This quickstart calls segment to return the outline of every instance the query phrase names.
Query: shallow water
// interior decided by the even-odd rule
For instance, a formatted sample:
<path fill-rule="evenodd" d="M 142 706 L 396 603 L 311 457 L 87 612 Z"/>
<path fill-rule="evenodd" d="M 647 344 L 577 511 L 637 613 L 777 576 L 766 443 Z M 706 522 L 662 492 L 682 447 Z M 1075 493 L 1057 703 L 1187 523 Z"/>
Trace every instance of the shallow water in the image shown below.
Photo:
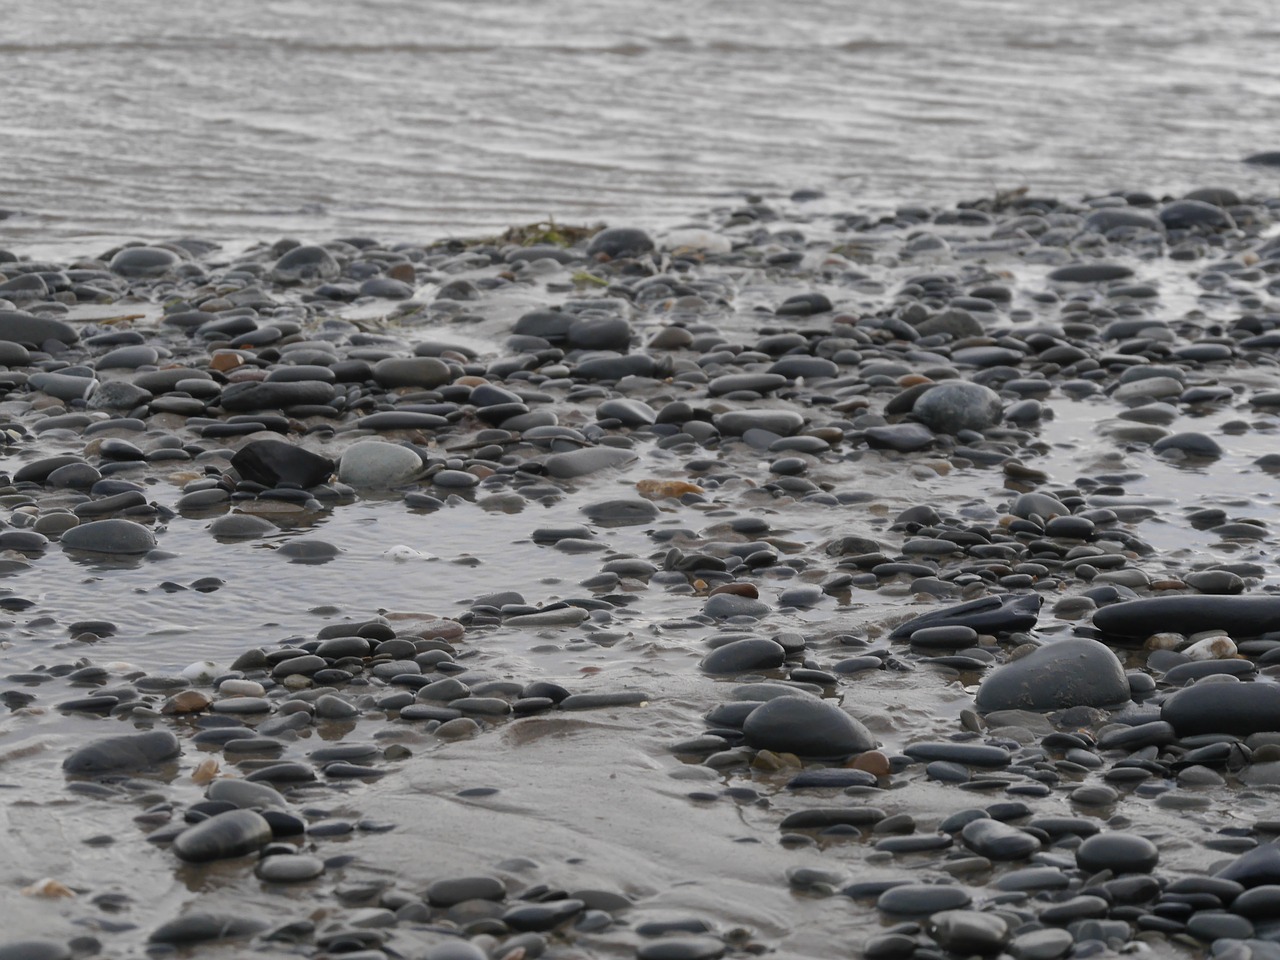
<path fill-rule="evenodd" d="M 8 9 L 0 49 L 6 65 L 0 206 L 20 212 L 0 225 L 0 241 L 26 249 L 49 249 L 65 238 L 329 236 L 359 234 L 418 240 L 544 219 L 667 224 L 746 192 L 783 197 L 799 187 L 826 191 L 833 206 L 890 209 L 902 203 L 949 201 L 1024 185 L 1039 193 L 1087 193 L 1139 186 L 1159 193 L 1208 184 L 1274 190 L 1276 172 L 1240 165 L 1242 156 L 1279 146 L 1271 120 L 1280 82 L 1271 4 L 1143 0 L 1121 4 L 1093 0 L 1056 7 L 1013 0 L 916 0 L 906 3 L 660 1 L 639 17 L 627 2 L 418 2 L 414 0 L 230 0 L 216 5 L 70 0 Z"/>
<path fill-rule="evenodd" d="M 811 240 L 835 240 L 831 211 L 879 212 L 918 202 L 949 202 L 1027 184 L 1035 194 L 1081 195 L 1123 187 L 1175 193 L 1209 183 L 1272 196 L 1277 174 L 1238 161 L 1266 148 L 1280 77 L 1268 4 L 1085 3 L 1054 9 L 1013 0 L 901 3 L 658 2 L 643 23 L 626 3 L 420 3 L 404 0 L 190 4 L 80 1 L 8 10 L 0 50 L 8 68 L 0 160 L 0 245 L 34 256 L 98 255 L 114 239 L 193 235 L 228 240 L 224 262 L 259 238 L 370 234 L 388 242 L 490 232 L 535 219 L 624 221 L 664 229 L 755 192 L 782 199 L 798 187 L 823 190 L 827 198 L 776 204 Z M 929 781 L 919 768 L 866 798 L 782 793 L 787 771 L 719 773 L 670 752 L 736 684 L 698 673 L 712 627 L 690 629 L 704 597 L 651 586 L 582 629 L 487 627 L 468 630 L 458 661 L 499 677 L 555 679 L 576 690 L 646 689 L 646 706 L 521 719 L 452 745 L 372 712 L 355 724 L 323 723 L 287 743 L 283 760 L 344 738 L 410 747 L 376 784 L 327 784 L 295 797 L 310 813 L 396 823 L 394 832 L 315 841 L 320 855 L 356 858 L 311 885 L 267 888 L 240 861 L 193 868 L 148 842 L 136 817 L 157 803 L 196 803 L 195 748 L 158 781 L 131 783 L 132 797 L 104 800 L 73 794 L 59 764 L 74 745 L 133 725 L 56 712 L 57 703 L 92 691 L 61 679 L 7 683 L 39 694 L 39 708 L 0 715 L 0 830 L 8 837 L 0 883 L 4 936 L 97 934 L 111 956 L 141 956 L 147 932 L 188 909 L 341 922 L 363 903 L 352 891 L 388 886 L 418 893 L 437 876 L 496 872 L 521 885 L 615 888 L 655 911 L 710 917 L 722 934 L 740 926 L 779 958 L 850 953 L 887 923 L 868 903 L 788 889 L 787 869 L 808 865 L 848 880 L 942 876 L 937 855 L 879 856 L 865 838 L 791 850 L 778 842 L 782 815 L 821 802 L 867 802 L 914 815 L 923 829 L 986 798 Z M 902 508 L 926 502 L 972 518 L 994 516 L 1017 492 L 997 467 L 847 450 L 810 464 L 809 478 L 872 496 L 841 508 L 787 500 L 740 481 L 708 486 L 708 505 L 665 503 L 656 523 L 600 531 L 609 551 L 573 554 L 531 542 L 534 528 L 582 521 L 582 504 L 631 491 L 638 478 L 683 476 L 681 460 L 643 439 L 634 465 L 574 483 L 547 505 L 457 497 L 435 512 L 410 510 L 397 498 L 362 498 L 323 514 L 280 516 L 281 532 L 256 543 L 216 543 L 206 529 L 216 511 L 174 516 L 158 531 L 161 556 L 109 565 L 50 550 L 0 582 L 5 675 L 84 660 L 109 666 L 113 685 L 208 659 L 224 666 L 241 653 L 386 611 L 458 616 L 477 595 L 510 588 L 536 604 L 590 593 L 578 584 L 615 553 L 660 561 L 668 546 L 651 531 L 708 531 L 731 516 L 761 515 L 817 578 L 834 566 L 823 544 L 850 533 L 901 546 L 888 527 Z M 1276 590 L 1276 476 L 1252 462 L 1274 450 L 1278 418 L 1249 408 L 1248 394 L 1275 386 L 1275 366 L 1206 371 L 1206 378 L 1240 387 L 1234 401 L 1181 410 L 1171 429 L 1208 432 L 1227 452 L 1213 464 L 1167 460 L 1104 434 L 1123 406 L 1102 395 L 1081 402 L 1054 391 L 1022 459 L 1062 486 L 1103 473 L 1126 474 L 1124 503 L 1149 507 L 1152 515 L 1124 526 L 1157 550 L 1134 564 L 1155 577 L 1245 558 L 1265 566 L 1251 589 Z M 838 691 L 890 754 L 914 740 L 955 735 L 979 675 L 926 666 L 843 677 Z M 1206 810 L 1179 812 L 1127 791 L 1115 807 L 1086 811 L 1159 841 L 1164 873 L 1203 871 L 1223 856 L 1204 845 L 1228 826 L 1266 818 L 1274 795 L 1230 787 L 1195 790 Z M 924 604 L 901 582 L 835 593 L 808 611 L 776 610 L 778 593 L 807 577 L 769 568 L 752 577 L 775 610 L 749 632 L 804 631 L 822 664 L 849 653 L 831 638 L 847 632 L 872 638 Z M 877 308 L 908 273 L 959 264 L 894 258 L 909 228 L 862 236 L 868 287 L 803 280 L 849 309 Z M 389 326 L 397 336 L 463 342 L 492 357 L 518 314 L 554 298 L 520 289 L 494 293 L 476 325 Z M 1140 279 L 1160 285 L 1159 316 L 1228 322 L 1240 314 L 1235 301 L 1204 296 L 1191 265 L 1128 259 Z M 729 337 L 749 344 L 790 279 L 732 270 L 737 299 L 711 321 Z M 1266 523 L 1264 540 L 1223 542 L 1185 517 L 1202 505 Z M 1047 267 L 992 253 L 988 266 L 1015 274 L 1015 305 L 1052 319 L 1026 295 L 1045 286 Z M 276 548 L 290 539 L 324 539 L 342 552 L 325 564 L 290 563 Z M 715 452 L 727 472 L 762 478 L 770 455 L 731 443 Z M 7 470 L 28 458 L 83 449 L 83 440 L 48 438 L 8 451 Z M 623 924 L 591 940 L 593 955 L 634 956 L 637 938 Z M 31 899 L 16 892 L 44 875 L 67 882 L 79 899 Z M 70 623 L 108 618 L 120 631 L 91 645 L 70 639 Z M 148 497 L 172 508 L 182 488 L 161 478 Z M 1040 635 L 1068 634 L 1048 595 Z M 377 302 L 345 311 L 377 325 L 392 311 Z M 590 422 L 594 405 L 556 401 L 557 412 Z M 255 944 L 254 953 L 294 955 L 290 946 Z M 1037 809 L 1079 812 L 1058 795 Z M 97 904 L 102 895 L 130 898 L 118 911 Z M 190 587 L 208 575 L 223 581 L 208 593 Z M 498 789 L 490 797 L 458 797 L 476 786 Z M 80 306 L 77 319 L 119 312 Z"/>

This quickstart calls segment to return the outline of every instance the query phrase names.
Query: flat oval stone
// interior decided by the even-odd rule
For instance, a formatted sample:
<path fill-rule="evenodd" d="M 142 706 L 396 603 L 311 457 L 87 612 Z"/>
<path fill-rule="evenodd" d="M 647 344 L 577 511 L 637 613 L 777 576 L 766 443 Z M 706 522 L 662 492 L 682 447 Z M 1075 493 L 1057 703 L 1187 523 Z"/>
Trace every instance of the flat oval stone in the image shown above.
<path fill-rule="evenodd" d="M 1077 864 L 1081 869 L 1096 872 L 1109 869 L 1116 874 L 1131 873 L 1149 873 L 1157 864 L 1159 855 L 1155 844 L 1143 837 L 1132 834 L 1110 831 L 1097 834 L 1085 840 L 1076 850 Z"/>
<path fill-rule="evenodd" d="M 1226 678 L 1199 681 L 1169 697 L 1161 706 L 1160 718 L 1172 726 L 1180 737 L 1208 734 L 1226 734 L 1243 737 L 1253 734 L 1280 731 L 1280 685 L 1268 682 L 1242 682 Z"/>
<path fill-rule="evenodd" d="M 972 821 L 961 830 L 961 840 L 974 852 L 992 861 L 1010 861 L 1024 859 L 1040 849 L 1041 843 L 1037 837 L 997 820 L 985 818 Z"/>
<path fill-rule="evenodd" d="M 590 519 L 600 525 L 609 527 L 635 525 L 650 522 L 658 517 L 658 508 L 650 501 L 639 498 L 619 498 L 592 503 L 584 506 L 580 509 Z"/>
<path fill-rule="evenodd" d="M 146 278 L 163 276 L 179 263 L 179 257 L 172 251 L 162 248 L 143 246 L 122 249 L 110 260 L 109 269 L 113 272 L 125 277 Z"/>
<path fill-rule="evenodd" d="M 65 944 L 49 940 L 34 939 L 32 940 L 18 940 L 0 943 L 0 960 L 72 960 L 73 954 L 69 947 Z"/>
<path fill-rule="evenodd" d="M 504 882 L 495 877 L 481 875 L 437 879 L 429 884 L 426 891 L 426 898 L 431 905 L 439 907 L 449 907 L 468 900 L 479 900 L 502 901 L 506 896 L 507 891 Z"/>
<path fill-rule="evenodd" d="M 180 755 L 181 747 L 176 737 L 167 731 L 154 730 L 143 733 L 109 737 L 94 741 L 76 750 L 63 761 L 62 769 L 69 774 L 86 775 L 146 770 Z"/>
<path fill-rule="evenodd" d="M 201 911 L 191 911 L 156 928 L 148 938 L 151 943 L 183 944 L 242 939 L 250 937 L 269 926 L 265 922 L 237 915 L 217 914 Z"/>
<path fill-rule="evenodd" d="M 64 549 L 115 556 L 139 556 L 149 552 L 156 547 L 156 540 L 149 528 L 137 523 L 119 517 L 87 522 L 66 530 L 60 538 Z"/>
<path fill-rule="evenodd" d="M 727 948 L 721 940 L 709 936 L 669 936 L 641 944 L 636 951 L 637 960 L 716 960 L 725 954 Z"/>
<path fill-rule="evenodd" d="M 722 593 L 711 596 L 703 606 L 703 614 L 718 619 L 726 619 L 731 617 L 744 616 L 759 619 L 767 615 L 772 610 L 768 604 L 753 598 L 729 593 Z"/>
<path fill-rule="evenodd" d="M 1162 632 L 1175 632 L 1187 635 L 1217 629 L 1224 630 L 1233 637 L 1249 637 L 1280 630 L 1280 596 L 1222 596 L 1204 595 L 1159 597 L 1127 601 L 1101 607 L 1093 615 L 1093 625 L 1104 633 L 1113 636 L 1143 638 Z"/>
<path fill-rule="evenodd" d="M 1000 710 L 1020 709 L 1047 711 L 1078 706 L 1112 706 L 1130 700 L 1130 687 L 1122 665 L 1113 652 L 1103 644 L 1088 638 L 1068 638 L 1049 643 L 1018 659 L 1000 666 L 984 678 L 975 700 L 976 709 L 984 713 Z"/>
<path fill-rule="evenodd" d="M 701 668 L 704 672 L 715 675 L 722 675 L 776 668 L 782 664 L 787 654 L 781 645 L 772 640 L 764 638 L 748 638 L 731 642 L 715 649 L 702 661 Z"/>
<path fill-rule="evenodd" d="M 30 344 L 37 347 L 49 340 L 59 341 L 66 344 L 75 344 L 79 339 L 79 334 L 70 324 L 52 318 L 36 316 L 22 311 L 0 309 L 0 340 L 21 344 Z"/>
<path fill-rule="evenodd" d="M 790 410 L 753 409 L 727 412 L 714 417 L 714 424 L 722 433 L 733 436 L 741 436 L 749 430 L 758 429 L 782 436 L 789 436 L 799 432 L 804 426 L 804 418 L 797 412 Z"/>
<path fill-rule="evenodd" d="M 265 818 L 253 810 L 238 809 L 220 813 L 185 830 L 173 842 L 173 850 L 178 857 L 188 862 L 198 863 L 247 855 L 255 852 L 272 840 L 271 827 Z"/>
<path fill-rule="evenodd" d="M 987 768 L 999 768 L 1007 766 L 1010 762 L 1009 751 L 1001 747 L 983 744 L 940 742 L 913 743 L 904 749 L 904 755 L 921 762 L 942 761 L 958 763 L 967 766 Z"/>
<path fill-rule="evenodd" d="M 875 740 L 864 725 L 834 704 L 813 697 L 782 696 L 764 703 L 752 710 L 743 724 L 744 739 L 750 747 L 814 758 L 842 758 L 875 748 Z"/>
<path fill-rule="evenodd" d="M 557 479 L 572 479 L 588 475 L 633 461 L 637 458 L 634 452 L 624 449 L 602 446 L 585 448 L 557 454 L 548 457 L 544 464 L 548 475 Z"/>
<path fill-rule="evenodd" d="M 324 862 L 315 857 L 299 854 L 282 854 L 268 857 L 260 861 L 255 869 L 255 874 L 261 879 L 268 882 L 285 883 L 303 882 L 321 876 L 325 870 Z"/>
<path fill-rule="evenodd" d="M 943 884 L 904 884 L 885 890 L 877 899 L 877 908 L 887 914 L 903 916 L 925 916 L 948 910 L 960 909 L 970 905 L 971 895 L 963 887 Z"/>
<path fill-rule="evenodd" d="M 373 367 L 374 378 L 383 388 L 415 387 L 425 389 L 433 389 L 452 381 L 452 374 L 448 365 L 440 359 L 433 357 L 389 357 L 378 361 Z"/>

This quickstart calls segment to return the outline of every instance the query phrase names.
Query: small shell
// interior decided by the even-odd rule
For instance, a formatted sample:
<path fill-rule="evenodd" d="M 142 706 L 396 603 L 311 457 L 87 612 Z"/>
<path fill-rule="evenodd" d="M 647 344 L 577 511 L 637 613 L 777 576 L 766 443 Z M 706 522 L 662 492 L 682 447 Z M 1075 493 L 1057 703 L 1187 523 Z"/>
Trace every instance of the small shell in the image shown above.
<path fill-rule="evenodd" d="M 49 898 L 71 898 L 76 896 L 75 892 L 65 885 L 55 879 L 46 877 L 20 890 L 22 895 Z"/>
<path fill-rule="evenodd" d="M 214 758 L 204 758 L 196 767 L 191 776 L 192 781 L 200 785 L 206 785 L 216 778 L 220 771 L 219 763 Z"/>
<path fill-rule="evenodd" d="M 1223 635 L 1217 635 L 1198 640 L 1181 651 L 1193 660 L 1205 660 L 1231 658 L 1237 656 L 1237 647 L 1230 637 Z"/>

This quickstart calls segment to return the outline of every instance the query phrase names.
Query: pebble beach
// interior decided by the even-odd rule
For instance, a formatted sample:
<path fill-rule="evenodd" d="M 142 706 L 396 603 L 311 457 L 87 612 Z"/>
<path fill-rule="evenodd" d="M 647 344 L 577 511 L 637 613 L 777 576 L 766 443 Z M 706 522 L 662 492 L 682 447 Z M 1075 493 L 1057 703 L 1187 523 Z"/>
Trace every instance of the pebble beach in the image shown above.
<path fill-rule="evenodd" d="M 1275 498 L 1280 420 L 1280 198 L 1209 186 L 1174 196 L 1134 190 L 1061 198 L 1018 189 L 945 205 L 845 210 L 815 190 L 740 198 L 660 228 L 543 222 L 484 236 L 415 243 L 369 236 L 231 244 L 192 237 L 134 243 L 51 260 L 0 249 L 1 633 L 0 781 L 7 850 L 0 878 L 0 958 L 288 956 L 445 959 L 1010 956 L 1023 960 L 1122 955 L 1280 957 L 1280 609 Z"/>

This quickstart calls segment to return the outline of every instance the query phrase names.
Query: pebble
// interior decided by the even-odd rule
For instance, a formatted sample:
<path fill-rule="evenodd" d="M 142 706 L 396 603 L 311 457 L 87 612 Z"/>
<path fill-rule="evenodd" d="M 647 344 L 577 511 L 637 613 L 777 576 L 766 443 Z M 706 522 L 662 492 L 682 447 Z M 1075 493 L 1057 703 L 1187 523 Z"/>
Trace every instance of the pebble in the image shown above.
<path fill-rule="evenodd" d="M 172 845 L 174 853 L 182 860 L 194 863 L 244 856 L 255 852 L 271 840 L 272 832 L 270 824 L 259 814 L 251 810 L 239 809 L 220 813 L 189 828 L 175 838 Z"/>
<path fill-rule="evenodd" d="M 1102 643 L 1084 638 L 1068 638 L 1049 643 L 1012 662 L 1000 666 L 984 678 L 974 703 L 981 712 L 1016 709 L 1044 711 L 1081 706 L 1113 706 L 1130 700 L 1129 684 L 1121 664 L 1114 653 Z"/>
<path fill-rule="evenodd" d="M 803 757 L 832 758 L 847 757 L 873 749 L 876 745 L 873 737 L 863 724 L 835 705 L 816 698 L 783 696 L 759 705 L 747 715 L 742 728 L 747 744 L 757 749 L 796 754 Z"/>

